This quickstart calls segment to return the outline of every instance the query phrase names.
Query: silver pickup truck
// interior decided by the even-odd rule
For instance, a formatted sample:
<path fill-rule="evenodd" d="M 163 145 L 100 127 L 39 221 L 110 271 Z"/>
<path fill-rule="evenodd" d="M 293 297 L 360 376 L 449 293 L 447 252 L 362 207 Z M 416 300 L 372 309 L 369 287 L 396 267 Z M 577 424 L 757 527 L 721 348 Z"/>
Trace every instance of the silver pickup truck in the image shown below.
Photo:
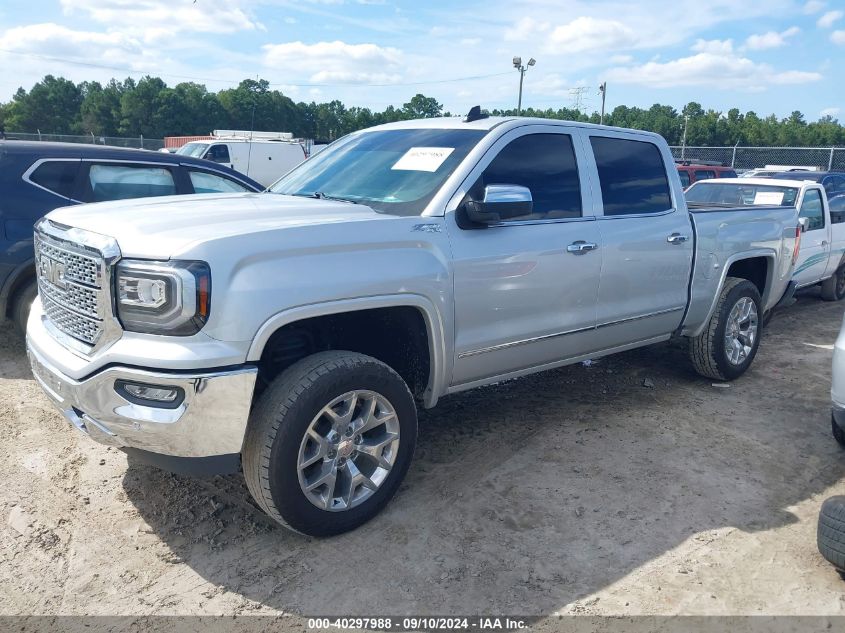
<path fill-rule="evenodd" d="M 692 365 L 711 379 L 735 379 L 748 369 L 758 351 L 763 317 L 788 292 L 799 236 L 795 207 L 688 210 L 667 143 L 656 134 L 552 120 L 484 117 L 476 111 L 467 117 L 398 122 L 350 134 L 288 173 L 265 193 L 176 197 L 108 203 L 56 210 L 37 225 L 35 238 L 40 290 L 28 323 L 27 344 L 35 377 L 71 423 L 96 440 L 172 470 L 221 473 L 242 470 L 256 503 L 281 524 L 310 535 L 331 535 L 355 528 L 378 513 L 395 493 L 408 468 L 417 438 L 417 403 L 430 408 L 448 394 L 681 336 L 689 339 Z"/>

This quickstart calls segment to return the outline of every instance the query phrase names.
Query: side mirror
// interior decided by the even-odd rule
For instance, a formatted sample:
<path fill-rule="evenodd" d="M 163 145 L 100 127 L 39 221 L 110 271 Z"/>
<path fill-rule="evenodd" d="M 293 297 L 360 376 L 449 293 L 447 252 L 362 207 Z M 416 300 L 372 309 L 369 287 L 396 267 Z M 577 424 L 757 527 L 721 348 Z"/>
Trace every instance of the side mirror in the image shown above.
<path fill-rule="evenodd" d="M 484 224 L 495 224 L 506 220 L 531 214 L 533 210 L 533 200 L 530 190 L 524 186 L 505 184 L 492 184 L 486 186 L 484 190 L 484 196 L 482 201 L 470 200 L 465 204 L 467 215 L 474 222 Z"/>
<path fill-rule="evenodd" d="M 805 217 L 797 219 L 802 233 L 806 232 L 809 224 L 809 219 Z"/>

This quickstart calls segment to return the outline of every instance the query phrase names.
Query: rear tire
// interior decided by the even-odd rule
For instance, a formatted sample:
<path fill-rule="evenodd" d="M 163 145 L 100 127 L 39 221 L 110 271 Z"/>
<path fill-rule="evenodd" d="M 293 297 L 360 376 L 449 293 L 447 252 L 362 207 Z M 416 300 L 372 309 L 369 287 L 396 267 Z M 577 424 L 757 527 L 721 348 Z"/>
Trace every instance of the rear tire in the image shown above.
<path fill-rule="evenodd" d="M 761 315 L 761 300 L 759 292 L 754 284 L 747 280 L 733 277 L 727 277 L 714 312 L 704 331 L 698 336 L 690 339 L 689 353 L 693 365 L 698 374 L 708 378 L 720 380 L 734 380 L 743 374 L 750 366 L 757 352 L 763 325 Z"/>
<path fill-rule="evenodd" d="M 834 496 L 824 501 L 820 511 L 817 530 L 817 545 L 822 556 L 835 567 L 841 576 L 845 571 L 845 496 Z"/>
<path fill-rule="evenodd" d="M 261 396 L 251 415 L 242 452 L 243 469 L 247 485 L 257 504 L 278 523 L 295 531 L 312 536 L 329 536 L 355 529 L 378 514 L 397 491 L 410 465 L 417 437 L 417 414 L 412 395 L 402 378 L 387 365 L 371 357 L 352 352 L 330 351 L 312 355 L 287 368 Z"/>
<path fill-rule="evenodd" d="M 821 298 L 826 301 L 839 301 L 845 298 L 845 266 L 840 266 L 834 274 L 820 284 L 821 290 Z"/>
<path fill-rule="evenodd" d="M 845 430 L 842 429 L 836 421 L 832 414 L 831 417 L 832 432 L 833 436 L 841 447 L 845 448 Z"/>
<path fill-rule="evenodd" d="M 31 309 L 32 304 L 37 296 L 38 292 L 37 283 L 33 280 L 26 285 L 16 293 L 12 303 L 11 311 L 11 315 L 16 331 L 23 337 L 25 337 L 26 331 L 26 326 Z"/>

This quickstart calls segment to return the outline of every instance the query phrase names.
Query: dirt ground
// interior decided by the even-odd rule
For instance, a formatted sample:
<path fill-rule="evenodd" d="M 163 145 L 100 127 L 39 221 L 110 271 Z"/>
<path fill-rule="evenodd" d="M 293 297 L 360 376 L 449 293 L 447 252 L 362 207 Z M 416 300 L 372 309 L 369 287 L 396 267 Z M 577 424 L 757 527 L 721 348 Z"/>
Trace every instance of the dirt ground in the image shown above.
<path fill-rule="evenodd" d="M 509 613 L 542 616 L 553 614 L 845 614 L 845 584 L 816 551 L 816 516 L 824 497 L 845 493 L 845 456 L 830 434 L 829 394 L 831 349 L 843 315 L 843 304 L 824 303 L 811 293 L 772 321 L 750 374 L 725 388 L 692 374 L 680 345 L 661 345 L 446 398 L 436 410 L 422 413 L 418 452 L 402 490 L 379 518 L 353 533 L 326 540 L 309 539 L 276 527 L 251 504 L 242 476 L 190 479 L 129 462 L 124 454 L 89 441 L 56 414 L 31 378 L 23 347 L 4 326 L 0 336 L 0 614 L 231 614 L 284 613 L 298 615 Z"/>

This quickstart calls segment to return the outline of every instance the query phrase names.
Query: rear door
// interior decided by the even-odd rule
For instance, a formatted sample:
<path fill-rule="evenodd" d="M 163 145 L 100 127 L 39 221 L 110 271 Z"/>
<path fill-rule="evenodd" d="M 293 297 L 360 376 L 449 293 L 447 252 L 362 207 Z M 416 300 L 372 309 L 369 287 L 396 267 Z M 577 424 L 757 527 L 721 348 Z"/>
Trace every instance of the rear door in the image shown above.
<path fill-rule="evenodd" d="M 694 248 L 690 218 L 684 205 L 680 188 L 670 183 L 667 169 L 674 171 L 670 155 L 647 136 L 615 132 L 591 131 L 585 146 L 594 155 L 593 188 L 599 198 L 597 214 L 603 253 L 601 279 L 597 307 L 597 327 L 605 349 L 666 335 L 674 331 L 680 323 L 687 304 L 689 279 Z"/>
<path fill-rule="evenodd" d="M 805 189 L 799 203 L 799 218 L 804 218 L 806 222 L 806 229 L 802 236 L 799 257 L 794 269 L 793 278 L 799 287 L 813 284 L 824 278 L 828 263 L 830 246 L 829 228 L 826 221 L 822 199 L 821 190 L 815 187 Z"/>
<path fill-rule="evenodd" d="M 584 154 L 577 129 L 548 125 L 529 125 L 509 131 L 497 141 L 468 177 L 464 188 L 455 195 L 459 200 L 482 199 L 484 187 L 493 184 L 521 185 L 530 189 L 535 206 L 532 214 L 488 226 L 474 226 L 460 220 L 462 203 L 457 210 L 447 213 L 447 224 L 453 251 L 456 353 L 452 385 L 464 385 L 496 376 L 553 363 L 592 351 L 602 253 L 588 182 L 583 166 Z"/>

